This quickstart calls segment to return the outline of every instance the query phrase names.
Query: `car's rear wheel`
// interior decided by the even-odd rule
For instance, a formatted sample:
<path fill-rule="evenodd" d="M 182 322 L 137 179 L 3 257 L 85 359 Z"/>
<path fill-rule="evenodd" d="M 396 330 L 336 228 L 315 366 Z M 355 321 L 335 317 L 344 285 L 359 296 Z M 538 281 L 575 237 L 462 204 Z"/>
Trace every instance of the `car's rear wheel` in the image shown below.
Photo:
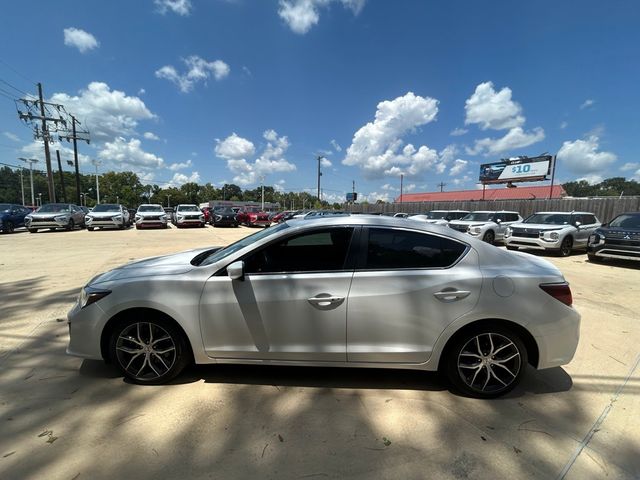
<path fill-rule="evenodd" d="M 75 226 L 74 220 L 72 219 L 70 219 L 68 224 L 66 228 L 68 231 L 74 230 Z"/>
<path fill-rule="evenodd" d="M 565 257 L 570 256 L 572 251 L 572 249 L 573 241 L 571 237 L 565 237 L 562 242 L 559 251 L 560 256 Z"/>
<path fill-rule="evenodd" d="M 14 226 L 12 222 L 10 221 L 6 221 L 4 224 L 3 232 L 8 233 L 13 233 L 14 231 Z"/>
<path fill-rule="evenodd" d="M 189 363 L 191 358 L 184 335 L 173 325 L 169 322 L 158 319 L 138 320 L 130 319 L 119 324 L 112 332 L 110 343 L 110 357 L 126 378 L 136 383 L 152 385 L 165 383 L 176 377 L 185 367 Z"/>
<path fill-rule="evenodd" d="M 37 233 L 38 231 L 38 229 L 36 228 L 28 228 L 28 231 L 31 233 Z"/>
<path fill-rule="evenodd" d="M 94 229 L 94 227 L 87 227 L 88 232 L 89 231 L 93 231 Z"/>
<path fill-rule="evenodd" d="M 479 398 L 494 398 L 502 395 L 512 390 L 520 381 L 524 373 L 527 362 L 527 353 L 525 345 L 519 336 L 510 330 L 499 326 L 488 326 L 466 332 L 455 340 L 445 359 L 447 376 L 453 385 L 461 392 L 467 395 Z"/>
<path fill-rule="evenodd" d="M 486 232 L 483 238 L 483 241 L 490 244 L 493 244 L 495 239 L 495 235 L 493 231 L 492 232 L 491 230 Z"/>

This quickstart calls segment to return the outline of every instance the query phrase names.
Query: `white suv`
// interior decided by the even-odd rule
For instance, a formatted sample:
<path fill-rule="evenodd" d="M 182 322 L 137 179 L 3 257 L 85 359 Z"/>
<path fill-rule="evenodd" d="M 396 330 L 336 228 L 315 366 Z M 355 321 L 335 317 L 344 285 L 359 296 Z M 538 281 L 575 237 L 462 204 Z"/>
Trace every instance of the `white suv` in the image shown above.
<path fill-rule="evenodd" d="M 411 215 L 409 218 L 413 220 L 424 221 L 424 222 L 439 225 L 446 225 L 449 221 L 454 220 L 458 220 L 471 212 L 464 210 L 433 210 L 425 214 L 421 214 Z"/>
<path fill-rule="evenodd" d="M 524 222 L 511 225 L 506 234 L 505 241 L 508 250 L 515 250 L 520 248 L 555 251 L 563 256 L 569 256 L 574 249 L 586 249 L 588 238 L 601 224 L 593 213 L 587 212 L 538 212 L 528 217 Z"/>
<path fill-rule="evenodd" d="M 463 217 L 459 220 L 453 220 L 448 223 L 449 228 L 468 233 L 473 236 L 479 238 L 488 243 L 493 244 L 497 241 L 503 241 L 507 227 L 523 220 L 518 212 L 510 211 L 474 211 Z"/>
<path fill-rule="evenodd" d="M 136 229 L 151 227 L 167 228 L 168 217 L 163 208 L 160 204 L 143 204 L 139 206 L 135 216 L 135 223 Z"/>

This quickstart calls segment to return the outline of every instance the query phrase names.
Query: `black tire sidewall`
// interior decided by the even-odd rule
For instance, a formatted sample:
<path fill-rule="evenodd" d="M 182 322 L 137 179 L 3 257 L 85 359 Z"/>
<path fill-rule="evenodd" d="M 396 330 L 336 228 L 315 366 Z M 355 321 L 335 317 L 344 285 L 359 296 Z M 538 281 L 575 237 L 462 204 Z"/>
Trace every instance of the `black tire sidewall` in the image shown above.
<path fill-rule="evenodd" d="M 109 341 L 109 359 L 123 375 L 126 379 L 134 383 L 142 385 L 158 385 L 166 383 L 170 381 L 180 374 L 185 367 L 191 362 L 191 355 L 190 350 L 187 346 L 187 341 L 184 334 L 172 323 L 161 318 L 133 318 L 123 320 L 117 323 L 112 330 Z M 129 374 L 119 362 L 116 353 L 116 346 L 117 340 L 122 331 L 131 325 L 139 322 L 152 323 L 161 327 L 172 337 L 176 350 L 176 359 L 172 367 L 163 375 L 152 380 L 138 379 Z"/>
<path fill-rule="evenodd" d="M 456 390 L 466 396 L 486 399 L 499 397 L 513 390 L 520 382 L 525 372 L 528 362 L 528 356 L 526 347 L 518 334 L 508 328 L 501 325 L 487 325 L 481 327 L 470 329 L 457 337 L 452 345 L 446 350 L 445 367 L 444 372 L 450 382 Z M 487 393 L 475 390 L 468 386 L 460 376 L 457 363 L 459 354 L 464 345 L 472 338 L 477 335 L 484 333 L 495 333 L 506 337 L 514 343 L 519 351 L 521 360 L 521 367 L 515 379 L 505 388 L 496 392 Z"/>

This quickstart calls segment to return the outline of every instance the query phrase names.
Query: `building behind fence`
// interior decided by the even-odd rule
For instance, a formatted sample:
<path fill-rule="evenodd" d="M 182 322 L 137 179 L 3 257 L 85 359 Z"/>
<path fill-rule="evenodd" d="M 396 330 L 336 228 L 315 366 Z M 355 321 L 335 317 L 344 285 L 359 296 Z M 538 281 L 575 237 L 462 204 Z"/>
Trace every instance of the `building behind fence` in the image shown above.
<path fill-rule="evenodd" d="M 536 212 L 545 211 L 582 211 L 594 213 L 601 222 L 607 222 L 611 220 L 617 215 L 624 212 L 640 212 L 640 196 L 630 196 L 628 197 L 604 197 L 576 198 L 568 197 L 556 199 L 538 199 L 516 200 L 425 202 L 413 202 L 369 204 L 355 204 L 347 205 L 347 210 L 352 212 L 373 213 L 382 213 L 391 214 L 401 212 L 412 214 L 423 213 L 433 210 L 466 210 L 470 211 L 483 210 L 506 210 L 519 212 L 524 218 Z"/>

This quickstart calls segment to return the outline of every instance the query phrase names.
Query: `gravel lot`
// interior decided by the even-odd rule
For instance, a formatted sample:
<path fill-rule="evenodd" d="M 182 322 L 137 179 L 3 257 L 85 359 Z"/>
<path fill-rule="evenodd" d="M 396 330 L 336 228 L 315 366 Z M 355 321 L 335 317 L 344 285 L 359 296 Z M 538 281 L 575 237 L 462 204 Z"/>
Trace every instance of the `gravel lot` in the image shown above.
<path fill-rule="evenodd" d="M 537 372 L 531 369 L 522 385 L 504 399 L 489 401 L 468 399 L 450 392 L 435 374 L 407 371 L 285 367 L 212 366 L 191 368 L 169 386 L 143 387 L 124 382 L 110 366 L 66 356 L 67 331 L 66 316 L 80 289 L 93 275 L 136 258 L 232 242 L 254 229 L 207 229 L 49 232 L 0 236 L 0 479 L 234 478 L 404 478 L 546 478 L 640 478 L 640 347 L 640 267 L 628 264 L 590 264 L 583 253 L 566 258 L 549 257 L 571 282 L 575 305 L 583 317 L 581 341 L 574 361 L 566 367 Z"/>

